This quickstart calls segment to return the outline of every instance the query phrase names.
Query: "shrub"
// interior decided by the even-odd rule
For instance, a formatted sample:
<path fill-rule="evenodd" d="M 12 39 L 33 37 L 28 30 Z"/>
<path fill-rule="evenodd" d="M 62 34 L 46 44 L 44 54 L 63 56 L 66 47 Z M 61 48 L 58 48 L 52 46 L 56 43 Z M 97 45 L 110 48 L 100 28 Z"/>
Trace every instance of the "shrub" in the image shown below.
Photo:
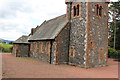
<path fill-rule="evenodd" d="M 11 53 L 12 51 L 12 47 L 10 48 L 3 48 L 3 52 Z"/>
<path fill-rule="evenodd" d="M 118 54 L 118 58 L 120 59 L 120 50 L 117 50 Z"/>
<path fill-rule="evenodd" d="M 118 50 L 118 51 L 112 48 L 109 48 L 108 51 L 108 57 L 111 58 L 118 58 L 118 57 L 120 54 L 120 50 Z"/>

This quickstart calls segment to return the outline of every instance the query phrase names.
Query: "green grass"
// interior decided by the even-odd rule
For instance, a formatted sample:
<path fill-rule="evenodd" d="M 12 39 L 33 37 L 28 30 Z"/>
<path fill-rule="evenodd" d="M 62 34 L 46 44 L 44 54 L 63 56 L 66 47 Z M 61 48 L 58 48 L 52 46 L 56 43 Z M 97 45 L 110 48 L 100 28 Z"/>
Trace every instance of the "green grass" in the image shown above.
<path fill-rule="evenodd" d="M 5 53 L 3 52 L 7 53 L 5 52 L 10 53 L 12 52 L 12 49 L 13 45 L 4 43 L 0 43 L 0 47 L 2 47 L 2 50 L 1 48 L 0 52 Z"/>
<path fill-rule="evenodd" d="M 0 43 L 0 47 L 6 48 L 10 48 L 14 46 L 10 44 Z"/>

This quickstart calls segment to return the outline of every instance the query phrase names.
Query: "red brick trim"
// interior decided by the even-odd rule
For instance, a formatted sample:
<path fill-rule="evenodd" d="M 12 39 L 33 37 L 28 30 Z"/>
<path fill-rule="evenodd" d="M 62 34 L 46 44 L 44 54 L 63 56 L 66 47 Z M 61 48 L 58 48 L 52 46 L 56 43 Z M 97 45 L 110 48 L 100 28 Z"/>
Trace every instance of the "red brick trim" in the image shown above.
<path fill-rule="evenodd" d="M 106 54 L 106 64 L 108 61 L 108 14 L 105 15 L 107 15 L 107 19 L 106 30 L 107 34 L 106 39 L 107 44 L 106 45 L 106 51 L 107 49 Z M 107 7 L 107 13 L 108 11 L 108 3 L 106 3 Z"/>
<path fill-rule="evenodd" d="M 60 64 L 59 63 L 58 55 L 59 57 L 58 53 L 58 49 L 59 45 L 58 42 L 59 44 L 58 39 L 59 41 L 58 37 L 59 39 L 58 35 L 55 39 L 56 45 L 56 62 L 55 60 L 56 64 Z"/>
<path fill-rule="evenodd" d="M 51 45 L 50 47 L 50 41 L 46 42 L 46 54 L 50 54 L 50 49 Z"/>
<path fill-rule="evenodd" d="M 104 48 L 99 48 L 98 51 L 98 55 L 99 53 L 98 58 L 98 59 L 102 60 L 106 57 L 104 55 L 105 51 Z"/>
<path fill-rule="evenodd" d="M 86 36 L 87 34 L 86 38 L 86 42 L 87 40 L 86 45 L 86 55 L 85 68 L 88 68 L 89 66 L 89 42 L 90 38 L 89 40 L 90 29 L 89 31 L 90 27 L 90 21 L 89 23 L 90 19 L 90 15 L 89 11 L 90 7 L 90 2 L 87 2 L 86 5 L 86 18 L 87 16 L 86 20 L 87 18 L 86 29 Z"/>
<path fill-rule="evenodd" d="M 43 42 L 39 42 L 39 53 L 43 53 Z"/>
<path fill-rule="evenodd" d="M 34 42 L 34 52 L 38 51 L 37 50 L 37 42 Z"/>
<path fill-rule="evenodd" d="M 30 51 L 32 51 L 32 46 L 33 46 L 31 41 L 30 44 Z"/>

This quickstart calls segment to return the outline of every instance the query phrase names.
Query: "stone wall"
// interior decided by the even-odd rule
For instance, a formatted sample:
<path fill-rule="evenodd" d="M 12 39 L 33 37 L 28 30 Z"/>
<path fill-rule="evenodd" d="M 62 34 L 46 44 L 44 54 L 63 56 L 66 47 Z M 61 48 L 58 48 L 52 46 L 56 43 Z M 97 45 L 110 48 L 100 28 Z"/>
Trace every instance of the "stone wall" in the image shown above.
<path fill-rule="evenodd" d="M 70 43 L 69 42 L 70 38 L 69 33 L 69 29 L 70 27 L 69 26 L 71 25 L 67 24 L 61 31 L 58 36 L 57 35 L 56 41 L 58 45 L 57 44 L 58 49 L 57 47 L 58 51 L 58 60 L 59 62 L 57 63 L 68 63 L 69 59 L 69 45 Z"/>
<path fill-rule="evenodd" d="M 71 25 L 67 24 L 61 31 L 57 37 L 56 36 L 55 41 L 52 41 L 52 48 L 51 59 L 51 63 L 54 64 L 68 63 L 69 59 L 69 38 L 70 40 L 69 35 L 69 29 L 70 27 L 69 26 Z"/>
<path fill-rule="evenodd" d="M 108 20 L 108 10 L 107 10 L 108 8 L 107 3 L 97 3 L 99 4 L 103 7 L 102 11 L 102 15 L 101 17 L 96 15 L 96 6 L 97 2 L 96 4 L 94 3 L 90 3 L 89 6 L 90 7 L 89 10 L 90 8 L 89 13 L 89 31 L 90 29 L 89 34 L 89 46 L 88 44 L 89 50 L 89 57 L 88 59 L 89 67 L 93 67 L 102 66 L 106 65 L 107 51 L 108 53 L 107 49 L 108 50 L 107 48 L 108 44 L 108 39 L 107 41 L 108 37 L 108 33 L 107 28 L 108 30 L 107 26 Z"/>
<path fill-rule="evenodd" d="M 52 41 L 52 46 L 51 59 L 51 64 L 58 64 L 58 51 L 57 47 L 58 43 L 57 45 L 56 41 Z"/>
<path fill-rule="evenodd" d="M 51 63 L 50 62 L 50 51 L 51 45 L 50 41 L 33 41 L 35 42 L 30 42 L 30 56 L 33 57 L 37 58 L 43 61 Z"/>
<path fill-rule="evenodd" d="M 13 47 L 12 54 L 13 55 L 15 56 L 16 50 L 16 46 L 15 48 L 16 45 L 14 43 Z"/>
<path fill-rule="evenodd" d="M 14 44 L 13 49 L 13 55 L 15 55 L 17 57 L 29 57 L 29 44 Z"/>
<path fill-rule="evenodd" d="M 76 65 L 76 64 L 81 66 L 82 67 L 86 66 L 84 65 L 85 63 L 84 56 L 85 58 L 85 42 L 86 44 L 85 40 L 85 36 L 86 32 L 85 34 L 86 24 L 86 3 L 81 3 L 80 6 L 80 13 L 79 11 L 80 15 L 79 16 L 71 19 L 71 23 L 70 38 L 70 45 L 69 50 L 70 48 L 69 53 L 69 64 L 73 64 Z M 74 3 L 73 4 L 74 6 Z M 72 17 L 72 14 L 71 15 Z"/>
<path fill-rule="evenodd" d="M 108 46 L 108 36 L 107 38 L 108 32 L 107 24 L 108 22 L 108 4 L 106 3 L 88 3 L 80 2 L 82 3 L 76 2 L 74 2 L 70 7 L 70 3 L 67 3 L 67 21 L 71 22 L 70 29 L 70 39 L 69 56 L 69 63 L 75 65 L 80 65 L 80 67 L 87 67 L 85 68 L 93 67 L 102 66 L 106 65 L 107 60 Z M 102 15 L 101 17 L 96 15 L 96 4 L 101 5 L 103 7 L 102 10 Z M 74 16 L 74 7 L 79 4 L 80 5 L 80 9 L 79 14 L 81 15 L 77 16 Z"/>

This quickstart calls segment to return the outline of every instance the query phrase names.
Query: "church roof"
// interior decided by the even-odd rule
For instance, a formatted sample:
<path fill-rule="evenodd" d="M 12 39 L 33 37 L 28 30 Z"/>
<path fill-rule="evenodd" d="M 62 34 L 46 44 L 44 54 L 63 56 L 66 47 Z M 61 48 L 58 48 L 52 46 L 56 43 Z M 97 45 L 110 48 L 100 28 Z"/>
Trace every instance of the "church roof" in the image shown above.
<path fill-rule="evenodd" d="M 43 23 L 40 28 L 32 35 L 30 36 L 29 41 L 34 40 L 46 40 L 55 39 L 55 38 L 59 33 L 65 26 L 67 24 L 66 21 L 66 15 L 65 14 L 52 19 L 45 22 L 44 21 L 44 25 Z"/>
<path fill-rule="evenodd" d="M 28 40 L 29 36 L 24 35 L 22 36 L 12 43 L 29 43 Z"/>

